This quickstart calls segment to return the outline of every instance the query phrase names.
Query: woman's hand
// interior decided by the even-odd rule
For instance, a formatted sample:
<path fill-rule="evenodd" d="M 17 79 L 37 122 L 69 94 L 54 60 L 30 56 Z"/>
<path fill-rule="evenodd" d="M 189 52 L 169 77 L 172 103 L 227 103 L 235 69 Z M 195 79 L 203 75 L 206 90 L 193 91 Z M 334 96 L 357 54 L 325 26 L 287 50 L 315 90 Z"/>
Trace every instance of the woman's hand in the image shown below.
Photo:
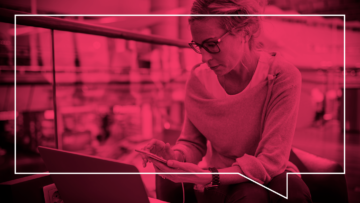
<path fill-rule="evenodd" d="M 166 160 L 175 160 L 176 158 L 174 151 L 171 148 L 169 143 L 166 143 L 166 144 L 162 141 L 160 140 L 154 139 L 150 141 L 142 150 L 150 152 L 165 159 Z M 143 161 L 143 167 L 146 167 L 147 162 L 151 161 L 152 163 L 153 159 L 150 159 L 144 155 L 142 155 Z"/>
<path fill-rule="evenodd" d="M 158 174 L 162 177 L 170 180 L 173 182 L 178 183 L 182 182 L 191 183 L 202 185 L 205 185 L 211 182 L 212 178 L 211 174 L 190 174 L 193 173 L 199 173 L 210 172 L 202 169 L 195 164 L 191 163 L 187 163 L 181 162 L 174 160 L 169 160 L 166 165 L 162 163 L 152 159 L 153 164 L 155 168 L 156 172 L 165 173 L 165 172 L 172 173 L 190 173 L 188 174 Z"/>

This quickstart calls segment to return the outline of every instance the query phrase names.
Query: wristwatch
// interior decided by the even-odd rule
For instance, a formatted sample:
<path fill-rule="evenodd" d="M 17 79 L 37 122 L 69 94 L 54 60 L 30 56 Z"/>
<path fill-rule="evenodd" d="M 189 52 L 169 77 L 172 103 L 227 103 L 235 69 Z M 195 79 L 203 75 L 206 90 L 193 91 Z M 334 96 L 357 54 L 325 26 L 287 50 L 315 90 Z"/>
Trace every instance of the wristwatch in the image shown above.
<path fill-rule="evenodd" d="M 220 183 L 219 177 L 219 173 L 217 169 L 213 167 L 211 167 L 207 169 L 212 172 L 212 180 L 207 186 L 206 184 L 206 188 L 211 189 L 211 188 L 215 188 L 219 187 Z"/>

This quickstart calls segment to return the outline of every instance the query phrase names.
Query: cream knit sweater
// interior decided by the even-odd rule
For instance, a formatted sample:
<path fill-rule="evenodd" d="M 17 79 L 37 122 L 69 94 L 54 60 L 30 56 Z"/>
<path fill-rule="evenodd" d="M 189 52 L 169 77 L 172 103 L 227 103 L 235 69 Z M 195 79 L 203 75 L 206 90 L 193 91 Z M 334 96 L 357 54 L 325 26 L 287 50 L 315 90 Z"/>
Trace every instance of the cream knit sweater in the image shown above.
<path fill-rule="evenodd" d="M 230 97 L 216 98 L 208 91 L 193 70 L 186 86 L 185 107 L 186 116 L 181 134 L 174 148 L 183 152 L 188 162 L 197 163 L 207 154 L 205 158 L 209 167 L 223 168 L 237 165 L 242 174 L 262 184 L 266 184 L 275 176 L 287 170 L 297 172 L 298 170 L 295 165 L 288 161 L 296 124 L 301 88 L 301 75 L 298 69 L 274 53 L 267 58 L 269 68 L 267 79 L 244 91 Z M 211 143 L 211 148 L 207 150 L 207 140 Z"/>

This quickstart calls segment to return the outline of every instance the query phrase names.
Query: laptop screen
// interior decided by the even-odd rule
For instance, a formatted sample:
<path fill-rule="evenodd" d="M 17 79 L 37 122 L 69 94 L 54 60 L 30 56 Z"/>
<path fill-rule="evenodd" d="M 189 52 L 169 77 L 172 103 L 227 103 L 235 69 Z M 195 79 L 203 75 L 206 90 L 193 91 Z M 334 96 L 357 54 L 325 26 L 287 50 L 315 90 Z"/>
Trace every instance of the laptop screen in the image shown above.
<path fill-rule="evenodd" d="M 67 203 L 76 202 L 76 203 L 81 202 L 95 203 L 102 202 L 126 202 L 147 203 L 149 202 L 144 185 L 141 178 L 140 174 L 133 174 L 129 175 L 119 174 L 75 174 L 57 175 L 51 174 L 52 178 L 59 192 L 62 199 Z M 137 173 L 139 172 L 135 166 L 122 163 L 112 160 L 90 156 L 44 147 L 39 147 L 39 151 L 50 173 L 57 172 L 88 173 L 105 172 L 117 172 Z"/>

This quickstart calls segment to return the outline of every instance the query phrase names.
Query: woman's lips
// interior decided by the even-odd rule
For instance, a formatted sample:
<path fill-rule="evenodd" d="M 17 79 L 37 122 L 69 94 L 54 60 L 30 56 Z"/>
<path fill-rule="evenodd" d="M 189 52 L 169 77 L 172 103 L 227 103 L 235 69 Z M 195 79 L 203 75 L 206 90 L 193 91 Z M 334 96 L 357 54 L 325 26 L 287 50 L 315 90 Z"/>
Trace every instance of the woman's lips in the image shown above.
<path fill-rule="evenodd" d="M 220 66 L 218 65 L 216 66 L 210 66 L 210 69 L 214 70 L 218 68 Z"/>

